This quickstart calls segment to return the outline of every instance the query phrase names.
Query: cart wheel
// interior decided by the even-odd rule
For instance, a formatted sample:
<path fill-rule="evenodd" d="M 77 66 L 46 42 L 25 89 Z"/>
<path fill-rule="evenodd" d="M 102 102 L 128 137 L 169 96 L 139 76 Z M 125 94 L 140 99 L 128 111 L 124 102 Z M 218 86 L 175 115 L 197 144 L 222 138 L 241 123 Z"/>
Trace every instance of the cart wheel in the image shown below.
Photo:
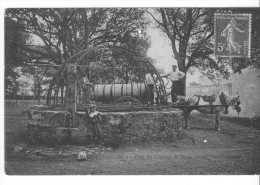
<path fill-rule="evenodd" d="M 129 96 L 123 96 L 121 97 L 116 99 L 114 103 L 117 104 L 125 104 L 123 105 L 132 104 L 136 104 L 140 105 L 141 103 L 139 100 L 133 97 Z"/>

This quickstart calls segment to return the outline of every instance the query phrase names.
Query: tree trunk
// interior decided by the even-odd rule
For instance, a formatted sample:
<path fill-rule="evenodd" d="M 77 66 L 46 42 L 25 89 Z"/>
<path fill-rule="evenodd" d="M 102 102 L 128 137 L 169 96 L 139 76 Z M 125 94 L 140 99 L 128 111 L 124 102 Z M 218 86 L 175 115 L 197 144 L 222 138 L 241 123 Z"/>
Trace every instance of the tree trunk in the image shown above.
<path fill-rule="evenodd" d="M 38 94 L 37 103 L 39 106 L 40 104 L 40 100 L 41 96 L 39 95 Z"/>
<path fill-rule="evenodd" d="M 9 103 L 10 105 L 11 95 L 11 91 L 9 87 Z"/>
<path fill-rule="evenodd" d="M 63 100 L 64 96 L 63 98 L 64 88 L 64 84 L 62 82 L 61 89 L 61 105 L 63 105 L 64 101 Z"/>
<path fill-rule="evenodd" d="M 180 80 L 181 82 L 181 83 L 180 86 L 181 84 L 180 91 L 180 95 L 182 96 L 186 96 L 186 76 Z"/>
<path fill-rule="evenodd" d="M 58 88 L 56 96 L 56 105 L 60 104 L 59 103 L 59 90 L 61 89 Z"/>
<path fill-rule="evenodd" d="M 41 92 L 41 86 L 39 84 L 38 88 L 38 92 L 37 95 L 38 93 L 37 101 L 38 106 L 40 104 Z"/>
<path fill-rule="evenodd" d="M 67 107 L 67 103 L 68 95 L 68 91 L 69 87 L 68 89 L 68 84 L 66 84 L 65 95 L 65 102 L 64 102 L 66 107 Z"/>
<path fill-rule="evenodd" d="M 56 90 L 54 90 L 54 94 L 52 98 L 53 101 L 52 105 L 55 106 L 55 100 Z"/>
<path fill-rule="evenodd" d="M 57 90 L 55 88 L 53 98 L 53 105 L 56 105 L 56 98 Z"/>
<path fill-rule="evenodd" d="M 178 62 L 178 66 L 180 71 L 184 73 L 185 73 L 184 79 L 183 77 L 180 81 L 181 83 L 180 91 L 179 92 L 181 96 L 186 96 L 186 78 L 187 70 L 185 68 L 185 60 L 181 60 L 179 61 Z"/>
<path fill-rule="evenodd" d="M 16 105 L 17 107 L 17 92 L 15 95 Z"/>

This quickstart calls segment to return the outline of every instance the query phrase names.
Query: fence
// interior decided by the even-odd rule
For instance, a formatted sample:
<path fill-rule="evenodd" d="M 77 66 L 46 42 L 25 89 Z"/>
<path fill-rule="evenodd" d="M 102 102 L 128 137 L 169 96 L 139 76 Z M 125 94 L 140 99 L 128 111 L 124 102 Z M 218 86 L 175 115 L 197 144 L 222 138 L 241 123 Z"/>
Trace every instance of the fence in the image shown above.
<path fill-rule="evenodd" d="M 25 106 L 32 105 L 36 105 L 38 104 L 38 100 L 18 100 L 13 99 L 9 100 L 5 100 L 5 105 L 10 105 Z M 42 105 L 44 105 L 46 102 L 46 100 L 42 100 L 41 98 L 40 103 Z"/>

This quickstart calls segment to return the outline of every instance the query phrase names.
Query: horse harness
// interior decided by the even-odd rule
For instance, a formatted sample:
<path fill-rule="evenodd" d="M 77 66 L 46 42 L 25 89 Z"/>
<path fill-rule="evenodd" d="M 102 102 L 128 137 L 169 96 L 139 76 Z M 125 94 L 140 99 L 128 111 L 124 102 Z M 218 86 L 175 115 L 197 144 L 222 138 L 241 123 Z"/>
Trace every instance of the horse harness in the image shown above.
<path fill-rule="evenodd" d="M 199 102 L 202 97 L 203 101 L 207 102 L 210 104 L 208 105 L 213 105 L 213 104 L 216 100 L 217 96 L 215 95 L 193 95 L 189 97 L 187 101 L 187 105 L 189 105 L 191 102 L 192 97 L 197 97 L 198 99 L 196 103 L 193 105 L 199 105 Z M 221 104 L 223 104 L 225 106 L 225 110 L 224 114 L 225 114 L 229 113 L 227 112 L 228 110 L 228 106 L 226 98 L 223 92 L 222 92 L 220 96 L 219 96 Z M 210 107 L 212 112 L 214 111 L 214 107 L 212 107 L 214 106 Z"/>

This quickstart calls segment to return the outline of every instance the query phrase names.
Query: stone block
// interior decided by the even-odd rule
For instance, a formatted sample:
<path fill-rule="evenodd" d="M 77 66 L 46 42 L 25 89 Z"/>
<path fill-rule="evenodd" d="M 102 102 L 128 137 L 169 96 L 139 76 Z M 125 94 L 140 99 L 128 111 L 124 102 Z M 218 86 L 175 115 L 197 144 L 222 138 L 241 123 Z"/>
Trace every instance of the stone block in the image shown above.
<path fill-rule="evenodd" d="M 77 158 L 78 161 L 83 161 L 87 159 L 87 155 L 86 152 L 82 152 L 84 151 L 80 152 L 79 151 Z"/>
<path fill-rule="evenodd" d="M 13 151 L 13 153 L 16 153 L 14 154 L 21 152 L 23 149 L 24 148 L 20 146 L 16 146 Z"/>

